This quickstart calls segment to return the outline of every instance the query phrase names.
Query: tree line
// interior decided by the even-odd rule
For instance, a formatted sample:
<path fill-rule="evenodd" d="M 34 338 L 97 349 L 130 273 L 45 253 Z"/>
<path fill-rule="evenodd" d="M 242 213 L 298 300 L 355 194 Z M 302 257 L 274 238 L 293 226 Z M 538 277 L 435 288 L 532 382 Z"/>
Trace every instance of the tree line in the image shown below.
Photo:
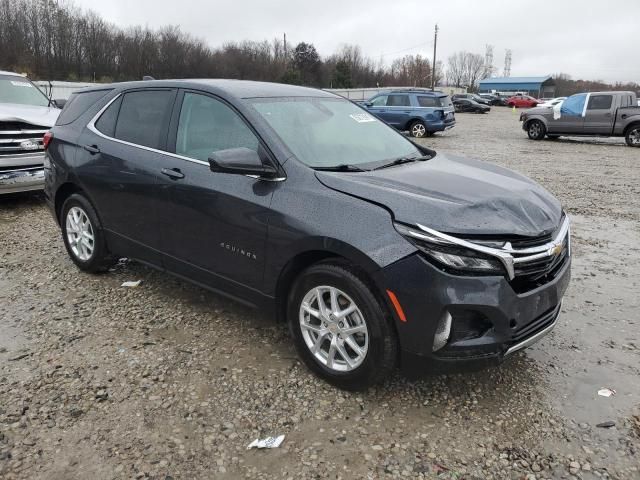
<path fill-rule="evenodd" d="M 139 27 L 121 28 L 104 20 L 95 12 L 79 9 L 73 3 L 50 0 L 0 0 L 0 68 L 28 74 L 33 79 L 105 82 L 137 80 L 148 74 L 156 78 L 185 78 L 194 77 L 248 79 L 306 85 L 324 88 L 352 88 L 398 86 L 431 87 L 433 72 L 431 60 L 421 55 L 409 55 L 396 59 L 389 65 L 366 56 L 358 45 L 345 45 L 337 52 L 322 58 L 312 43 L 302 42 L 289 45 L 282 39 L 232 42 L 213 48 L 203 41 L 184 32 L 178 26 L 166 26 L 156 29 Z M 436 85 L 447 84 L 475 91 L 480 80 L 495 73 L 495 67 L 485 64 L 483 55 L 470 52 L 456 52 L 444 62 L 438 62 L 435 69 Z M 639 90 L 638 84 L 610 85 L 600 82 L 573 81 L 568 75 L 561 74 L 556 77 L 558 95 L 565 95 L 580 91 L 620 88 Z"/>
<path fill-rule="evenodd" d="M 230 42 L 214 49 L 173 25 L 155 29 L 139 27 L 121 28 L 106 21 L 94 12 L 82 10 L 70 3 L 59 3 L 52 0 L 0 0 L 0 68 L 27 73 L 32 79 L 109 82 L 141 79 L 145 75 L 162 78 L 211 77 L 276 81 L 322 87 L 346 88 L 382 86 L 386 85 L 427 87 L 431 85 L 431 61 L 420 55 L 410 55 L 397 59 L 389 66 L 365 56 L 358 45 L 345 45 L 338 52 L 322 59 L 313 44 L 304 42 L 288 45 L 283 40 Z M 441 68 L 436 80 L 443 79 Z"/>

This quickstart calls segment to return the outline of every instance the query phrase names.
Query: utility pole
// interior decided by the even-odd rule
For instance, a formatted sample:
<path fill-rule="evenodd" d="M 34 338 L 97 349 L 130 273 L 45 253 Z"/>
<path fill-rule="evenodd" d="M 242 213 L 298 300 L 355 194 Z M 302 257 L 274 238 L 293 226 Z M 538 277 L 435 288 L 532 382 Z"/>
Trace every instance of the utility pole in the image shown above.
<path fill-rule="evenodd" d="M 437 42 L 438 30 L 438 26 L 437 24 L 435 25 L 434 40 L 433 60 L 432 67 L 432 83 L 431 87 L 433 92 L 435 90 L 436 68 L 436 56 Z"/>
<path fill-rule="evenodd" d="M 283 43 L 285 59 L 287 56 L 287 48 L 286 33 L 284 33 L 283 36 Z"/>

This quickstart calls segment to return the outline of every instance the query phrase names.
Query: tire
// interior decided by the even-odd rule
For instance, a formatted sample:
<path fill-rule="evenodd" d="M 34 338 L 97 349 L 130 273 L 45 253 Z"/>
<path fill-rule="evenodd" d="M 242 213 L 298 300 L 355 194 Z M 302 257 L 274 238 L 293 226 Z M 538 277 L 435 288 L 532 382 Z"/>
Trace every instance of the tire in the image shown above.
<path fill-rule="evenodd" d="M 529 138 L 533 140 L 541 140 L 545 137 L 546 133 L 546 128 L 542 122 L 538 120 L 531 120 L 527 125 L 527 133 Z"/>
<path fill-rule="evenodd" d="M 296 280 L 288 299 L 287 314 L 290 332 L 299 355 L 308 368 L 321 378 L 342 389 L 356 391 L 365 389 L 383 380 L 395 367 L 398 354 L 398 343 L 391 317 L 385 305 L 378 300 L 364 277 L 349 266 L 336 263 L 319 263 L 308 268 Z M 336 312 L 348 310 L 356 308 L 344 317 L 337 316 Z M 321 306 L 318 302 L 318 294 L 327 310 L 323 316 Z M 318 349 L 313 352 L 314 344 Z"/>
<path fill-rule="evenodd" d="M 81 194 L 76 193 L 67 198 L 63 205 L 60 221 L 64 243 L 71 260 L 83 271 L 95 273 L 104 271 L 115 262 L 108 251 L 103 230 L 95 210 L 89 201 Z"/>
<path fill-rule="evenodd" d="M 628 146 L 633 147 L 640 147 L 640 124 L 630 126 L 625 135 L 625 139 Z"/>
<path fill-rule="evenodd" d="M 423 138 L 429 135 L 427 131 L 426 126 L 423 121 L 417 120 L 410 124 L 409 131 L 411 136 L 417 138 Z"/>

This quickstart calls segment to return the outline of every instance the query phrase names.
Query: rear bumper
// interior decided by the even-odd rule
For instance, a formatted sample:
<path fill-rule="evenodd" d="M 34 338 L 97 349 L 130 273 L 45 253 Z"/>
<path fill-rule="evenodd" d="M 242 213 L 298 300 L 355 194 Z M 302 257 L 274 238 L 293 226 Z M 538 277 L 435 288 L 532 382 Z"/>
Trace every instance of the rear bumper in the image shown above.
<path fill-rule="evenodd" d="M 443 121 L 435 122 L 430 122 L 426 124 L 426 127 L 429 132 L 437 132 L 449 130 L 455 126 L 455 119 Z"/>
<path fill-rule="evenodd" d="M 571 258 L 550 282 L 526 293 L 516 293 L 506 279 L 498 276 L 476 277 L 452 275 L 441 271 L 416 253 L 381 270 L 381 276 L 375 280 L 394 292 L 405 313 L 406 323 L 396 319 L 397 332 L 400 341 L 402 369 L 411 376 L 425 373 L 473 370 L 500 363 L 516 352 L 536 342 L 551 332 L 556 325 L 560 311 L 562 299 L 570 281 Z M 448 314 L 451 318 L 451 335 L 445 347 L 433 352 L 434 338 L 440 322 Z"/>
<path fill-rule="evenodd" d="M 44 186 L 44 169 L 41 165 L 40 167 L 33 167 L 0 172 L 0 195 L 5 194 L 15 193 L 39 190 L 43 190 Z"/>

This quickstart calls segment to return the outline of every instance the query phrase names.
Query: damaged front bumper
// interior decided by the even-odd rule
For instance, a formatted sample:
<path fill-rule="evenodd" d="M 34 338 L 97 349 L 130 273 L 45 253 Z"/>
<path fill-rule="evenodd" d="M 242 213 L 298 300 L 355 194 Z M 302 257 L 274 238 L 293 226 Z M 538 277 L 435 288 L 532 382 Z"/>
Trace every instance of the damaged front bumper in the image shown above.
<path fill-rule="evenodd" d="M 44 169 L 41 165 L 40 167 L 35 167 L 19 169 L 8 171 L 0 171 L 0 195 L 5 194 L 24 192 L 38 190 L 42 190 L 44 186 Z"/>
<path fill-rule="evenodd" d="M 44 189 L 44 152 L 38 152 L 31 154 L 12 155 L 6 156 L 0 156 L 0 195 L 38 190 Z"/>

